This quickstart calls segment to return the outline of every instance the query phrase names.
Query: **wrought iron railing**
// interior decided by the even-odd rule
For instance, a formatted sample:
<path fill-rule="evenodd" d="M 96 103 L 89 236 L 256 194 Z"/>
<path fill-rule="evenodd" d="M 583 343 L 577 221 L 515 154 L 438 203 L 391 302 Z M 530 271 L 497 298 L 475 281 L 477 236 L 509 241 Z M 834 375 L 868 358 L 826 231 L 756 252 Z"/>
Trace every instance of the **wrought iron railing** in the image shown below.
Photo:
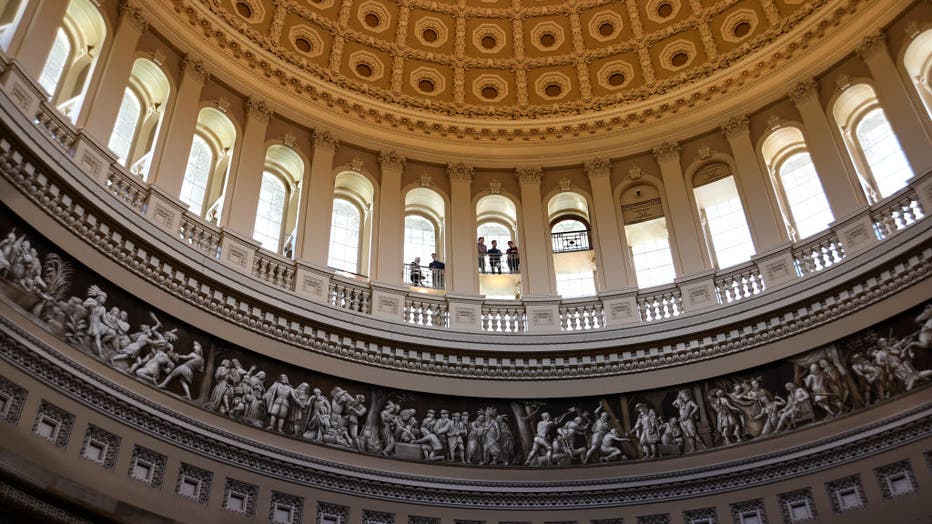
<path fill-rule="evenodd" d="M 557 233 L 552 233 L 551 237 L 552 241 L 552 249 L 554 253 L 562 253 L 591 250 L 591 238 L 589 230 L 581 230 L 577 231 L 573 231 Z"/>

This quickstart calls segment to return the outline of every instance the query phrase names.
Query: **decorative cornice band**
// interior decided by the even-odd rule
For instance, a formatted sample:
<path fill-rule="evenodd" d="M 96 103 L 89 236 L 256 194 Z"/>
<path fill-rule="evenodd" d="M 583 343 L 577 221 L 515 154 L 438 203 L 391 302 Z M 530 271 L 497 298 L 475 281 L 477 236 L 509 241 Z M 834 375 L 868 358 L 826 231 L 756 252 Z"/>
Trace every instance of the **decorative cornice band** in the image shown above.
<path fill-rule="evenodd" d="M 619 480 L 551 481 L 439 480 L 435 477 L 414 476 L 331 462 L 309 455 L 292 452 L 231 433 L 173 411 L 141 394 L 117 384 L 42 343 L 6 318 L 0 318 L 0 358 L 68 397 L 123 424 L 182 449 L 247 471 L 319 489 L 398 502 L 455 507 L 518 509 L 560 509 L 627 506 L 703 496 L 772 483 L 835 467 L 932 436 L 932 408 L 922 406 L 833 437 L 764 455 L 685 471 L 681 470 Z"/>

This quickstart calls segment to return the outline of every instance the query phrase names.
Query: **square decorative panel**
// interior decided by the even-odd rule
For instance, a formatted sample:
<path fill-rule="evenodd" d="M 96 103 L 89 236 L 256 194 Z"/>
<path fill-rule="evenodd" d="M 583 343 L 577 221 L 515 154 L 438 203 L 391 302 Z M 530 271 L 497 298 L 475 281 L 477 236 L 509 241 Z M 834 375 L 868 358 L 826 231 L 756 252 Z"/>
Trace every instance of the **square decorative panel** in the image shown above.
<path fill-rule="evenodd" d="M 160 487 L 163 482 L 167 459 L 164 455 L 140 446 L 135 445 L 128 473 L 129 477 L 155 488 Z"/>
<path fill-rule="evenodd" d="M 863 507 L 868 503 L 866 499 L 859 475 L 854 475 L 826 483 L 826 487 L 835 513 L 839 513 Z"/>
<path fill-rule="evenodd" d="M 322 502 L 318 502 L 317 511 L 317 524 L 348 524 L 348 515 L 349 511 L 347 507 Z"/>
<path fill-rule="evenodd" d="M 732 504 L 730 507 L 733 519 L 736 524 L 767 524 L 767 519 L 762 498 Z"/>
<path fill-rule="evenodd" d="M 778 495 L 778 501 L 784 523 L 788 524 L 813 520 L 817 518 L 817 512 L 810 487 L 785 493 Z"/>
<path fill-rule="evenodd" d="M 66 411 L 43 400 L 38 411 L 33 427 L 33 432 L 37 435 L 53 443 L 58 447 L 66 447 L 74 424 L 75 417 Z"/>
<path fill-rule="evenodd" d="M 636 520 L 637 524 L 670 524 L 670 518 L 669 514 L 653 514 L 655 515 L 638 516 Z"/>
<path fill-rule="evenodd" d="M 718 524 L 718 516 L 715 507 L 706 508 L 684 511 L 683 515 L 685 524 Z"/>
<path fill-rule="evenodd" d="M 94 425 L 89 424 L 86 431 L 81 451 L 81 456 L 85 458 L 101 465 L 106 469 L 114 469 L 121 438 Z"/>
<path fill-rule="evenodd" d="M 875 469 L 875 473 L 881 489 L 884 498 L 889 499 L 916 491 L 918 486 L 909 461 L 903 460 L 898 462 Z"/>
<path fill-rule="evenodd" d="M 18 385 L 1 376 L 0 377 L 0 419 L 14 425 L 18 423 L 27 394 L 26 390 Z"/>
<path fill-rule="evenodd" d="M 176 494 L 193 500 L 200 504 L 206 504 L 209 498 L 213 474 L 209 471 L 185 463 L 181 463 L 181 465 L 175 490 Z"/>
<path fill-rule="evenodd" d="M 368 510 L 363 510 L 363 524 L 395 524 L 395 514 L 393 513 L 384 512 Z"/>
<path fill-rule="evenodd" d="M 275 491 L 272 491 L 270 507 L 269 521 L 275 524 L 298 524 L 303 522 L 304 498 Z"/>
<path fill-rule="evenodd" d="M 258 487 L 253 485 L 229 478 L 226 480 L 221 508 L 226 511 L 243 514 L 253 518 L 256 513 L 256 507 L 258 495 Z"/>
<path fill-rule="evenodd" d="M 429 517 L 413 516 L 409 516 L 408 520 L 408 524 L 441 524 L 441 520 L 438 518 Z"/>

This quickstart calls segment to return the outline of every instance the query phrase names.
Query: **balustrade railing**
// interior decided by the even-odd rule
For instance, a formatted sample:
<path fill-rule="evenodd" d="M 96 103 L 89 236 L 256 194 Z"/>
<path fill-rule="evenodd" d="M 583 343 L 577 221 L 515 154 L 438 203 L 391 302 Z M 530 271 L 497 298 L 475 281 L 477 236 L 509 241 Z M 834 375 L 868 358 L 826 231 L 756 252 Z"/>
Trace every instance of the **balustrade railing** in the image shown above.
<path fill-rule="evenodd" d="M 885 239 L 900 230 L 905 228 L 924 216 L 924 211 L 919 202 L 914 188 L 909 186 L 871 207 L 871 216 L 874 222 L 876 232 L 879 239 Z"/>
<path fill-rule="evenodd" d="M 485 302 L 482 307 L 481 312 L 481 327 L 483 331 L 494 332 L 514 333 L 523 332 L 527 330 L 526 313 L 523 303 L 519 302 L 505 302 L 501 303 Z"/>
<path fill-rule="evenodd" d="M 724 304 L 751 297 L 764 291 L 765 288 L 763 279 L 757 266 L 752 263 L 748 263 L 718 276 L 714 279 L 717 296 L 720 303 Z"/>
<path fill-rule="evenodd" d="M 291 260 L 260 249 L 257 253 L 254 260 L 253 275 L 277 287 L 291 290 L 294 289 L 295 263 Z"/>
<path fill-rule="evenodd" d="M 445 290 L 446 276 L 445 269 L 435 269 L 428 266 L 422 266 L 413 264 L 403 264 L 402 272 L 404 283 L 416 287 L 438 290 Z"/>
<path fill-rule="evenodd" d="M 551 234 L 552 246 L 553 253 L 563 253 L 570 252 L 592 250 L 589 231 L 585 230 L 579 231 L 571 231 Z"/>
<path fill-rule="evenodd" d="M 179 229 L 180 240 L 190 247 L 212 258 L 218 258 L 220 253 L 220 231 L 218 227 L 188 213 L 184 213 L 181 217 Z"/>
<path fill-rule="evenodd" d="M 142 211 L 149 194 L 149 187 L 137 177 L 127 173 L 120 168 L 112 165 L 107 174 L 107 187 L 111 193 L 135 210 Z"/>
<path fill-rule="evenodd" d="M 408 295 L 405 299 L 405 303 L 403 313 L 405 322 L 411 324 L 435 327 L 447 327 L 449 324 L 449 311 L 447 301 L 441 298 L 432 298 L 425 296 Z"/>
<path fill-rule="evenodd" d="M 845 255 L 844 249 L 835 232 L 829 229 L 818 235 L 805 240 L 792 248 L 792 253 L 798 276 L 803 277 L 815 273 L 840 262 L 844 259 Z"/>
<path fill-rule="evenodd" d="M 329 303 L 337 308 L 346 309 L 356 312 L 366 313 L 370 313 L 371 292 L 367 284 L 363 284 L 336 277 L 330 281 L 329 290 Z"/>
<path fill-rule="evenodd" d="M 576 302 L 564 303 L 559 306 L 560 326 L 562 331 L 581 331 L 599 329 L 603 328 L 605 324 L 603 306 L 601 301 L 595 301 L 588 299 L 584 302 Z"/>
<path fill-rule="evenodd" d="M 646 322 L 650 322 L 673 318 L 680 315 L 684 312 L 681 292 L 679 288 L 673 287 L 656 291 L 638 295 L 636 300 L 641 321 Z"/>
<path fill-rule="evenodd" d="M 72 124 L 53 106 L 47 101 L 43 101 L 39 106 L 38 112 L 35 116 L 35 121 L 39 128 L 45 131 L 46 134 L 51 137 L 53 142 L 61 148 L 70 156 L 73 154 L 73 149 L 77 139 L 77 134 Z"/>

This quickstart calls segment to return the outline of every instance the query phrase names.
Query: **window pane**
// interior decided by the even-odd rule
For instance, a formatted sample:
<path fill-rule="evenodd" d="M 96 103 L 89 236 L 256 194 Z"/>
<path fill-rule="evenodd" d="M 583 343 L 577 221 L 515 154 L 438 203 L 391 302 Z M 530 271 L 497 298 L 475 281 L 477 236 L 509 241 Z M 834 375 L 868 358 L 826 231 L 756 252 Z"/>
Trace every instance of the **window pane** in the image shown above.
<path fill-rule="evenodd" d="M 141 112 L 141 105 L 139 99 L 131 89 L 127 88 L 124 93 L 113 131 L 108 146 L 117 156 L 120 163 L 125 164 L 132 145 Z"/>
<path fill-rule="evenodd" d="M 264 172 L 261 185 L 253 238 L 259 241 L 264 249 L 275 252 L 279 251 L 283 215 L 284 211 L 286 194 L 284 185 L 279 178 L 269 172 Z"/>
<path fill-rule="evenodd" d="M 594 281 L 594 274 L 590 271 L 575 273 L 556 273 L 557 293 L 564 298 L 568 298 L 588 296 L 594 296 L 596 293 Z"/>
<path fill-rule="evenodd" d="M 780 165 L 779 174 L 787 201 L 796 226 L 798 239 L 804 238 L 824 230 L 834 219 L 825 195 L 819 178 L 809 154 L 802 152 L 790 156 Z"/>
<path fill-rule="evenodd" d="M 512 240 L 510 231 L 505 225 L 495 222 L 486 222 L 478 226 L 477 231 L 477 236 L 481 237 L 485 237 L 485 245 L 490 248 L 492 240 L 496 240 L 498 248 L 504 252 L 503 246 L 507 246 L 507 241 Z"/>
<path fill-rule="evenodd" d="M 719 268 L 723 268 L 747 261 L 755 253 L 748 226 L 733 178 L 729 177 L 695 188 L 697 203 L 704 216 L 706 226 Z"/>
<path fill-rule="evenodd" d="M 358 272 L 359 244 L 361 225 L 360 212 L 356 206 L 344 199 L 335 199 L 333 203 L 330 238 L 328 265 L 335 268 L 354 273 Z"/>
<path fill-rule="evenodd" d="M 556 234 L 570 232 L 587 231 L 587 228 L 585 224 L 578 220 L 568 219 L 570 220 L 562 220 L 554 225 L 552 228 L 552 233 Z"/>
<path fill-rule="evenodd" d="M 195 135 L 193 140 L 181 191 L 180 200 L 188 205 L 191 212 L 197 215 L 201 214 L 210 173 L 213 165 L 213 152 L 205 140 L 200 135 Z"/>
<path fill-rule="evenodd" d="M 408 263 L 412 262 L 415 257 L 420 257 L 422 265 L 427 265 L 430 261 L 430 255 L 436 251 L 436 234 L 435 227 L 431 221 L 419 215 L 406 215 L 405 220 L 404 257 L 403 262 Z"/>
<path fill-rule="evenodd" d="M 625 234 L 630 247 L 638 286 L 643 288 L 671 283 L 676 276 L 668 236 L 665 217 L 625 226 Z"/>
<path fill-rule="evenodd" d="M 62 75 L 71 52 L 71 43 L 63 29 L 59 28 L 51 50 L 43 69 L 39 79 L 39 84 L 49 93 L 50 97 L 54 95 Z"/>
<path fill-rule="evenodd" d="M 882 109 L 877 108 L 870 111 L 861 119 L 856 128 L 856 136 L 882 197 L 886 197 L 904 187 L 913 174 L 908 162 L 893 131 L 888 122 Z"/>

